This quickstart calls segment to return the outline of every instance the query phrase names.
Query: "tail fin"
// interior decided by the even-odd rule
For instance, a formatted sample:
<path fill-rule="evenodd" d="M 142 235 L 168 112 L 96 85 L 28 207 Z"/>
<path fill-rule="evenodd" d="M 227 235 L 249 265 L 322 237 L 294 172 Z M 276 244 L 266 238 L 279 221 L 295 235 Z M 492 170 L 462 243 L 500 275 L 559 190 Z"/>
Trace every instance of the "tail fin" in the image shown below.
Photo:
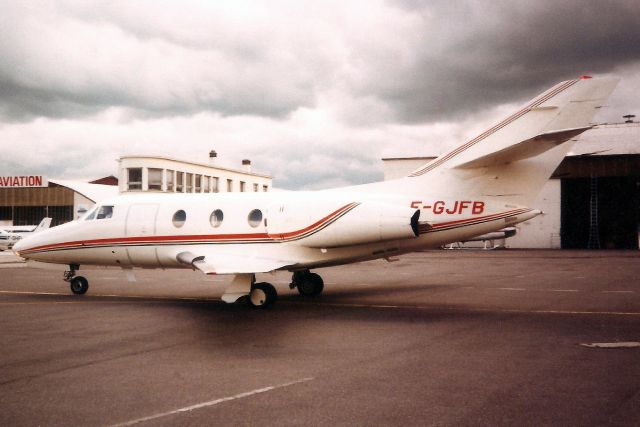
<path fill-rule="evenodd" d="M 414 178 L 429 177 L 430 183 L 441 182 L 453 191 L 481 196 L 500 196 L 512 202 L 527 205 L 533 201 L 546 181 L 569 151 L 572 144 L 565 144 L 593 126 L 590 121 L 618 83 L 618 79 L 594 79 L 584 76 L 578 79 L 562 82 L 532 100 L 513 114 L 475 138 L 416 170 L 408 176 Z"/>
<path fill-rule="evenodd" d="M 52 221 L 52 218 L 48 217 L 45 217 L 40 223 L 33 231 L 33 233 L 36 233 L 44 230 L 49 228 Z"/>

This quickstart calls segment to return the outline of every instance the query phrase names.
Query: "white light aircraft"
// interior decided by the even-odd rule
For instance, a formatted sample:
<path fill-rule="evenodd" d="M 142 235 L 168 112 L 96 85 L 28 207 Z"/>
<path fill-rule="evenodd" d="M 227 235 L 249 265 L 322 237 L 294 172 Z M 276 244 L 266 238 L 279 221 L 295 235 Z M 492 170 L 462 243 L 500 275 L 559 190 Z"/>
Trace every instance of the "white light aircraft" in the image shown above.
<path fill-rule="evenodd" d="M 319 295 L 323 289 L 323 280 L 313 269 L 382 258 L 389 259 L 401 254 L 465 240 L 528 220 L 542 213 L 530 206 L 541 188 L 568 152 L 577 136 L 592 126 L 591 119 L 617 85 L 617 80 L 583 77 L 557 84 L 485 132 L 400 179 L 324 191 L 197 194 L 125 194 L 99 203 L 81 219 L 46 230 L 21 240 L 14 248 L 22 256 L 31 260 L 70 265 L 65 277 L 75 294 L 84 294 L 88 288 L 88 280 L 75 274 L 81 265 L 119 266 L 123 268 L 191 268 L 206 274 L 235 275 L 221 298 L 229 303 L 244 299 L 253 307 L 267 307 L 277 299 L 277 292 L 271 284 L 256 281 L 256 274 L 285 270 L 293 273 L 291 286 L 304 296 Z"/>
<path fill-rule="evenodd" d="M 45 217 L 40 223 L 39 225 L 13 226 L 5 226 L 0 228 L 0 250 L 4 251 L 10 249 L 21 239 L 32 233 L 39 232 L 50 227 L 52 218 Z"/>

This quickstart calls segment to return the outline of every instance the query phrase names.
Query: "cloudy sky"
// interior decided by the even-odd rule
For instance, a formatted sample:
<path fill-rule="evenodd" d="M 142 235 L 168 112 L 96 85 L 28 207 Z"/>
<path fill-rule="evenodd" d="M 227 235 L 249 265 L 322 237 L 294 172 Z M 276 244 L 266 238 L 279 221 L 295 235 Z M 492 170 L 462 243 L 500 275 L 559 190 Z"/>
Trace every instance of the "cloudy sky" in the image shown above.
<path fill-rule="evenodd" d="M 116 158 L 128 154 L 155 154 L 206 162 L 209 150 L 215 148 L 224 164 L 238 168 L 243 157 L 253 160 L 254 170 L 272 174 L 278 188 L 311 189 L 374 181 L 382 177 L 381 157 L 433 155 L 464 141 L 554 83 L 582 75 L 617 75 L 623 79 L 598 120 L 616 123 L 625 113 L 640 113 L 640 4 L 636 1 L 577 0 L 495 1 L 412 0 L 400 1 L 184 1 L 0 1 L 0 174 L 43 174 L 49 177 L 88 179 L 117 173 Z"/>

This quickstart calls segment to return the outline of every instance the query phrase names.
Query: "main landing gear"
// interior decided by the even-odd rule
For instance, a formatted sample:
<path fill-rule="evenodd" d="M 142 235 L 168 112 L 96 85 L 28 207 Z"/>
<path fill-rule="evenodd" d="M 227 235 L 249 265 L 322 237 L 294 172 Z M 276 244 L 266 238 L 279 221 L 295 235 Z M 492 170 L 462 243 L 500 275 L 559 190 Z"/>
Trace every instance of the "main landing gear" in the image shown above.
<path fill-rule="evenodd" d="M 314 297 L 320 295 L 324 288 L 324 283 L 322 277 L 315 273 L 311 273 L 308 269 L 303 271 L 297 271 L 293 273 L 292 281 L 290 285 L 290 289 L 296 288 L 301 295 L 307 297 Z"/>
<path fill-rule="evenodd" d="M 272 305 L 276 302 L 277 298 L 277 292 L 274 286 L 269 283 L 263 282 L 258 283 L 253 283 L 250 294 L 248 296 L 247 300 L 250 306 L 254 308 L 266 308 Z"/>
<path fill-rule="evenodd" d="M 85 277 L 81 276 L 75 276 L 76 272 L 79 268 L 79 265 L 75 264 L 69 264 L 69 270 L 64 272 L 63 280 L 70 283 L 70 288 L 73 293 L 77 295 L 81 295 L 86 293 L 89 286 L 88 281 Z"/>

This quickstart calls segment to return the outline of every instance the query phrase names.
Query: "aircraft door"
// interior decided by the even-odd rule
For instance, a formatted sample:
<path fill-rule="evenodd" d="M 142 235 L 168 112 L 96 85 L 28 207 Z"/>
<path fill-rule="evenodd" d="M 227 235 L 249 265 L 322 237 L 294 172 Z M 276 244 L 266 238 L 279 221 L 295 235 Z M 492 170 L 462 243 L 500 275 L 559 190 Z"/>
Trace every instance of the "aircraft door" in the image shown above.
<path fill-rule="evenodd" d="M 127 215 L 125 229 L 125 236 L 128 238 L 140 238 L 128 241 L 127 251 L 130 265 L 142 267 L 159 267 L 156 248 L 148 238 L 156 234 L 156 222 L 159 204 L 134 204 L 129 207 Z"/>
<path fill-rule="evenodd" d="M 274 204 L 267 209 L 267 233 L 271 238 L 278 239 L 282 238 L 287 229 L 287 223 L 288 223 L 285 211 L 285 206 L 282 204 Z"/>

